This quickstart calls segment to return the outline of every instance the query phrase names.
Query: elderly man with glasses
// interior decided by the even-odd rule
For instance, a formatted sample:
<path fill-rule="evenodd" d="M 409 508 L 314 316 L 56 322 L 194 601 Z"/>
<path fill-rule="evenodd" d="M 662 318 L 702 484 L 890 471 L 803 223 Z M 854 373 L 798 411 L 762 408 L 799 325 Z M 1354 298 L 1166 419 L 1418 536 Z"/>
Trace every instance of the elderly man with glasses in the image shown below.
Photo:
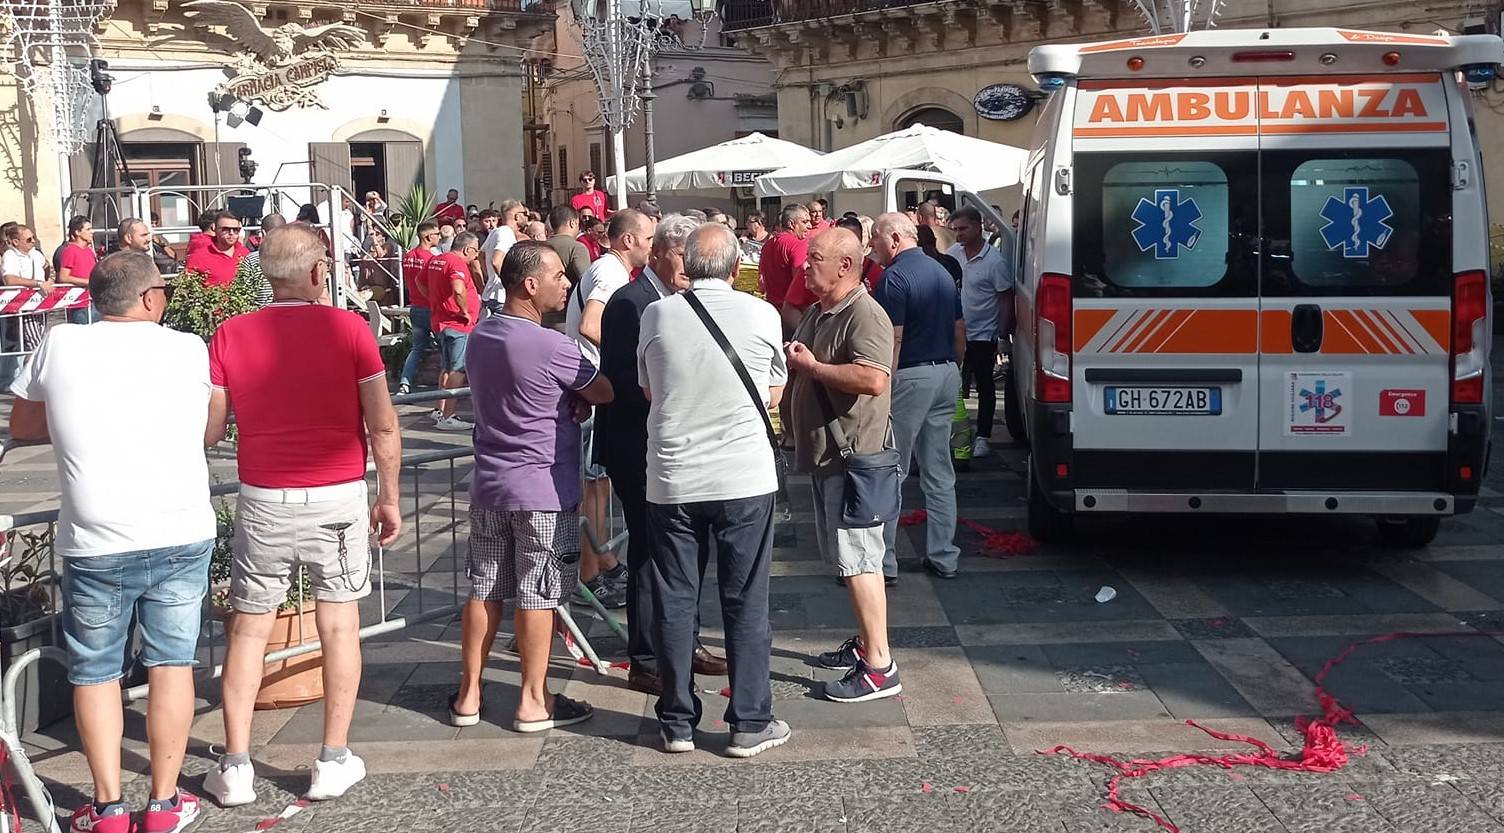
<path fill-rule="evenodd" d="M 62 325 L 54 327 L 9 389 L 17 398 L 9 420 L 12 438 L 55 444 L 62 503 L 55 547 L 62 560 L 63 628 L 76 720 L 93 782 L 92 799 L 73 814 L 69 830 L 120 833 L 137 829 L 122 794 L 122 670 L 127 664 L 132 619 L 139 623 L 144 664 L 149 670 L 150 784 L 143 829 L 155 831 L 182 830 L 199 815 L 199 799 L 177 787 L 195 704 L 193 670 L 215 529 L 202 444 L 211 394 L 208 352 L 198 337 L 158 326 L 166 306 L 166 286 L 148 254 L 131 250 L 106 257 L 91 270 L 89 289 L 101 320 L 93 326 Z"/>
<path fill-rule="evenodd" d="M 206 284 L 212 286 L 225 286 L 233 283 L 240 261 L 251 252 L 241 241 L 242 224 L 239 218 L 229 212 L 221 212 L 215 216 L 211 230 L 213 237 L 209 245 L 199 249 L 189 256 L 185 264 L 185 271 L 197 272 L 203 275 Z"/>

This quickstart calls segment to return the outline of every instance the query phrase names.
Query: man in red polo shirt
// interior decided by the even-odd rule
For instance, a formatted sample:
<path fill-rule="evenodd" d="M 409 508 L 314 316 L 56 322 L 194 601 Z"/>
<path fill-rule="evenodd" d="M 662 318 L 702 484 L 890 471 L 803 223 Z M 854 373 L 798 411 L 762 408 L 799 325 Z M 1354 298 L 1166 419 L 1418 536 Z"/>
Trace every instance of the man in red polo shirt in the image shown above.
<path fill-rule="evenodd" d="M 310 801 L 337 798 L 366 776 L 365 764 L 347 745 L 361 674 L 358 601 L 371 593 L 369 537 L 389 546 L 401 531 L 398 497 L 401 439 L 380 353 L 366 322 L 356 314 L 319 303 L 330 271 L 320 236 L 306 226 L 291 224 L 269 230 L 259 254 L 263 271 L 273 287 L 274 302 L 261 310 L 232 318 L 218 329 L 209 348 L 211 392 L 206 444 L 218 444 L 233 410 L 239 434 L 236 529 L 230 579 L 231 621 L 223 684 L 225 753 L 205 778 L 204 789 L 225 806 L 249 805 L 257 799 L 249 751 L 254 701 L 263 678 L 265 644 L 300 565 L 311 580 L 322 652 L 324 691 L 322 748 L 311 769 Z M 367 503 L 366 464 L 368 448 L 375 462 L 377 495 L 373 506 Z"/>
<path fill-rule="evenodd" d="M 411 385 L 424 356 L 433 345 L 430 308 L 427 296 L 427 282 L 426 269 L 428 262 L 439 253 L 438 247 L 440 236 L 438 223 L 426 220 L 417 227 L 418 244 L 404 256 L 402 263 L 403 282 L 409 307 L 411 324 L 411 345 L 399 379 L 399 394 L 409 393 Z"/>
<path fill-rule="evenodd" d="M 784 206 L 780 218 L 780 228 L 763 246 L 759 267 L 761 287 L 767 301 L 782 312 L 784 336 L 786 340 L 801 319 L 797 310 L 790 312 L 784 310 L 784 301 L 795 280 L 802 283 L 807 252 L 807 238 L 810 232 L 811 222 L 809 211 L 802 205 L 795 203 Z"/>
<path fill-rule="evenodd" d="M 480 241 L 475 233 L 466 232 L 456 235 L 451 251 L 431 257 L 425 271 L 432 332 L 437 340 L 441 358 L 440 387 L 446 389 L 460 388 L 466 385 L 465 356 L 469 334 L 479 320 L 481 306 L 478 280 Z M 456 399 L 440 400 L 436 429 L 450 431 L 468 431 L 474 427 L 473 423 L 456 417 Z"/>
<path fill-rule="evenodd" d="M 214 237 L 210 245 L 200 249 L 189 256 L 185 264 L 185 270 L 198 272 L 204 275 L 206 284 L 212 286 L 226 286 L 233 282 L 240 260 L 251 253 L 240 241 L 242 224 L 238 217 L 228 212 L 221 212 L 216 215 L 213 228 Z"/>

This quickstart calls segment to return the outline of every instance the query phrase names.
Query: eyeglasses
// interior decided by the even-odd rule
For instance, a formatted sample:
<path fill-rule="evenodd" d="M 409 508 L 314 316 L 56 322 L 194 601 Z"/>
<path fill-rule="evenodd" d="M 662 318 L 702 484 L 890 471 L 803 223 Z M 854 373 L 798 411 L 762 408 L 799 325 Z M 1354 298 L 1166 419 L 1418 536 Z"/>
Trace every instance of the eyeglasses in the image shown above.
<path fill-rule="evenodd" d="M 162 285 L 154 285 L 149 287 L 140 294 L 140 297 L 144 300 L 145 296 L 154 291 L 159 290 L 163 292 L 165 298 L 170 298 L 174 287 L 164 284 Z"/>
<path fill-rule="evenodd" d="M 242 230 L 242 226 L 235 226 L 233 227 L 219 227 L 217 231 L 221 233 L 228 232 L 234 232 L 238 233 Z"/>

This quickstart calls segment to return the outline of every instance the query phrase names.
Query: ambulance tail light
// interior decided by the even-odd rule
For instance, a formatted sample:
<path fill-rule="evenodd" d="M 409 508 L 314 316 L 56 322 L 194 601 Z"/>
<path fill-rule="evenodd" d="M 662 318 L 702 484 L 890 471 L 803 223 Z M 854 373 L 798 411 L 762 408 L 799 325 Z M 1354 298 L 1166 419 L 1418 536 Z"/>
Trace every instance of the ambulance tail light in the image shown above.
<path fill-rule="evenodd" d="M 1047 273 L 1041 280 L 1036 297 L 1036 396 L 1039 401 L 1049 403 L 1067 403 L 1071 402 L 1072 311 L 1071 280 L 1069 276 Z"/>
<path fill-rule="evenodd" d="M 1451 399 L 1453 404 L 1482 404 L 1484 400 L 1484 370 L 1487 357 L 1485 353 L 1487 338 L 1487 277 L 1483 271 L 1472 271 L 1459 274 L 1455 277 L 1452 311 L 1453 326 L 1451 352 L 1453 376 Z"/>

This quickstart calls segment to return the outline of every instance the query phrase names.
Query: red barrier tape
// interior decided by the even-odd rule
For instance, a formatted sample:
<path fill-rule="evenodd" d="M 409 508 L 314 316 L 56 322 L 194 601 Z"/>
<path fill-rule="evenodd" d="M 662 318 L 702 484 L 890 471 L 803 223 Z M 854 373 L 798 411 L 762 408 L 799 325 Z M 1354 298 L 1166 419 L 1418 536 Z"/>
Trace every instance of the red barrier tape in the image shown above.
<path fill-rule="evenodd" d="M 1252 766 L 1281 770 L 1320 773 L 1336 772 L 1349 762 L 1348 751 L 1336 733 L 1336 727 L 1344 722 L 1359 725 L 1352 712 L 1325 689 L 1324 683 L 1329 674 L 1362 647 L 1408 638 L 1486 637 L 1492 634 L 1475 631 L 1443 633 L 1394 632 L 1354 643 L 1326 662 L 1314 679 L 1316 696 L 1323 713 L 1317 718 L 1297 718 L 1295 726 L 1304 736 L 1303 748 L 1296 756 L 1284 757 L 1264 741 L 1244 735 L 1219 732 L 1189 720 L 1185 722 L 1219 740 L 1249 744 L 1259 751 L 1221 756 L 1182 754 L 1156 760 L 1122 760 L 1106 755 L 1079 752 L 1064 745 L 1036 752 L 1045 755 L 1063 754 L 1114 768 L 1117 772 L 1108 783 L 1106 808 L 1117 813 L 1129 813 L 1152 821 L 1169 833 L 1180 833 L 1180 828 L 1172 822 L 1147 808 L 1121 799 L 1119 790 L 1123 779 L 1141 778 L 1155 772 L 1191 766 L 1218 766 L 1228 769 L 1241 766 Z M 1357 756 L 1366 753 L 1366 744 L 1352 750 Z"/>
<path fill-rule="evenodd" d="M 5 816 L 14 830 L 18 832 L 22 830 L 19 808 L 14 800 L 13 786 L 9 761 L 9 748 L 0 743 L 0 774 L 0 816 Z"/>
<path fill-rule="evenodd" d="M 1035 546 L 1035 541 L 1024 533 L 1001 531 L 964 518 L 959 518 L 957 523 L 982 537 L 981 543 L 983 554 L 995 554 L 1003 556 L 1017 556 L 1031 553 Z M 918 509 L 899 517 L 898 522 L 899 526 L 916 526 L 927 522 L 927 512 L 923 509 Z"/>

